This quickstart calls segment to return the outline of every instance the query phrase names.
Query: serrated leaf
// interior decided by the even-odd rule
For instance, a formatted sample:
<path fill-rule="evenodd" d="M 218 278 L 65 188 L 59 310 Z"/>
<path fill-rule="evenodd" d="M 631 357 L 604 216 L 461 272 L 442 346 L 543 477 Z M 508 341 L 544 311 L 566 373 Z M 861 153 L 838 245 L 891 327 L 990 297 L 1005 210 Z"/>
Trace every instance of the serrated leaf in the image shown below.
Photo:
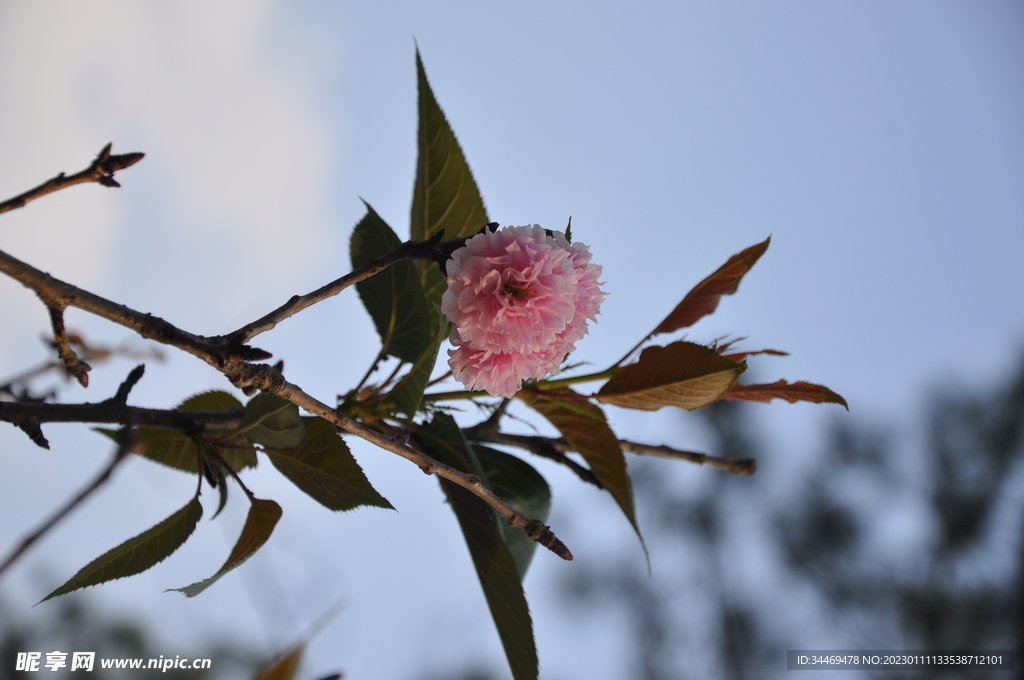
<path fill-rule="evenodd" d="M 479 190 L 460 146 L 430 87 L 418 50 L 416 57 L 418 88 L 418 130 L 417 137 L 418 153 L 410 224 L 411 240 L 426 240 L 443 228 L 445 240 L 474 235 L 489 221 Z M 417 264 L 428 300 L 439 305 L 446 286 L 446 278 L 435 263 L 419 260 Z"/>
<path fill-rule="evenodd" d="M 177 430 L 151 427 L 140 427 L 133 430 L 138 444 L 132 451 L 159 464 L 190 473 L 197 473 L 197 450 L 194 440 Z M 210 391 L 190 397 L 177 406 L 175 410 L 200 411 L 233 411 L 243 409 L 242 404 L 234 397 L 226 392 Z M 254 451 L 229 445 L 229 447 L 215 447 L 225 461 L 236 471 L 256 466 L 257 460 Z M 117 443 L 118 430 L 106 428 L 92 428 Z M 206 437 L 211 440 L 229 433 L 225 430 L 215 430 L 207 433 Z"/>
<path fill-rule="evenodd" d="M 716 271 L 696 285 L 658 326 L 650 335 L 669 332 L 690 326 L 703 317 L 715 311 L 722 296 L 735 293 L 741 280 L 768 248 L 770 241 L 770 237 L 763 242 L 748 248 L 734 255 Z"/>
<path fill-rule="evenodd" d="M 215 390 L 197 394 L 188 398 L 177 407 L 177 410 L 209 410 L 214 411 L 235 410 L 239 410 L 243 408 L 242 402 L 229 393 Z"/>
<path fill-rule="evenodd" d="M 492 492 L 512 507 L 531 518 L 546 522 L 551 510 L 551 490 L 545 479 L 530 465 L 516 456 L 478 444 L 471 444 L 483 474 L 482 480 Z M 525 578 L 526 573 L 538 544 L 521 529 L 499 519 L 498 524 L 505 542 L 514 560 L 521 579 Z"/>
<path fill-rule="evenodd" d="M 623 407 L 644 410 L 657 410 L 664 406 L 675 406 L 690 410 L 706 406 L 721 398 L 728 388 L 746 368 L 745 364 L 723 357 L 712 348 L 680 340 L 665 347 L 654 346 L 644 349 L 638 361 L 619 370 L 595 395 L 599 401 Z"/>
<path fill-rule="evenodd" d="M 135 429 L 136 445 L 132 451 L 159 464 L 190 473 L 197 473 L 197 452 L 194 441 L 178 431 L 160 428 L 149 428 L 141 427 Z M 93 428 L 93 430 L 117 442 L 118 430 L 103 428 Z"/>
<path fill-rule="evenodd" d="M 430 339 L 430 344 L 413 364 L 408 372 L 389 393 L 389 398 L 399 411 L 405 414 L 410 418 L 414 417 L 422 401 L 423 395 L 437 360 L 441 342 L 448 335 L 449 324 L 437 305 L 432 305 L 432 317 L 435 328 L 434 333 Z"/>
<path fill-rule="evenodd" d="M 319 503 L 334 511 L 345 511 L 364 505 L 393 509 L 392 505 L 372 487 L 344 441 L 337 433 L 332 425 L 321 419 L 307 418 L 303 420 L 307 435 L 304 443 L 298 450 L 291 452 L 280 452 L 269 449 L 265 451 L 274 466 L 300 489 Z"/>
<path fill-rule="evenodd" d="M 256 396 L 246 404 L 243 417 L 238 430 L 250 441 L 268 448 L 279 450 L 295 449 L 302 445 L 305 435 L 301 417 L 297 406 L 291 402 L 275 395 L 265 392 Z"/>
<path fill-rule="evenodd" d="M 431 313 L 416 264 L 411 260 L 401 260 L 374 276 L 356 284 L 357 291 L 375 324 L 383 345 L 382 353 L 410 363 L 416 362 L 431 344 L 431 333 L 434 327 L 431 317 Z M 367 203 L 367 213 L 354 230 L 350 242 L 350 253 L 353 269 L 358 268 L 398 247 L 402 243 L 395 233 Z"/>
<path fill-rule="evenodd" d="M 255 680 L 292 680 L 295 674 L 302 657 L 305 647 L 305 643 L 293 649 L 264 668 L 252 679 Z"/>
<path fill-rule="evenodd" d="M 231 394 L 221 391 L 209 391 L 192 396 L 181 403 L 176 410 L 234 411 L 243 409 L 242 403 Z M 236 471 L 256 466 L 258 462 L 254 451 L 248 448 L 233 446 L 221 447 L 217 446 L 216 450 L 230 467 Z M 139 435 L 140 440 L 147 438 L 159 440 L 158 450 L 169 456 L 182 445 L 180 441 L 170 440 L 150 433 L 145 437 Z M 178 451 L 182 460 L 191 452 L 193 463 L 189 471 L 196 472 L 194 442 L 183 436 L 193 448 Z M 213 430 L 207 433 L 207 439 L 212 439 L 229 434 L 228 430 Z M 144 452 L 144 456 L 153 457 Z"/>
<path fill-rule="evenodd" d="M 252 503 L 240 536 L 227 560 L 218 572 L 209 578 L 182 588 L 172 590 L 183 593 L 188 597 L 194 597 L 206 589 L 226 574 L 239 566 L 256 552 L 269 538 L 282 514 L 280 506 L 275 501 L 252 498 Z"/>
<path fill-rule="evenodd" d="M 538 676 L 538 660 L 533 636 L 532 621 L 520 580 L 520 573 L 499 528 L 493 509 L 467 489 L 443 479 L 438 479 L 459 522 L 515 680 L 535 680 Z M 468 445 L 454 420 L 448 414 L 438 414 L 427 427 L 422 442 L 428 454 L 448 465 L 464 472 L 480 475 L 482 471 L 473 451 Z"/>
<path fill-rule="evenodd" d="M 558 399 L 554 397 L 540 396 L 525 391 L 516 394 L 519 399 L 545 417 L 567 441 L 573 450 L 580 453 L 602 485 L 612 496 L 638 535 L 642 539 L 636 517 L 631 480 L 627 470 L 626 461 L 617 437 L 608 424 L 601 408 L 587 400 L 577 399 Z M 568 388 L 560 388 L 561 392 L 570 395 L 577 394 Z"/>
<path fill-rule="evenodd" d="M 46 597 L 43 601 L 83 588 L 141 573 L 167 558 L 184 543 L 194 530 L 202 515 L 202 507 L 197 497 L 193 498 L 188 504 L 157 525 L 107 552 L 84 567 L 68 581 Z"/>
<path fill-rule="evenodd" d="M 722 397 L 726 399 L 762 402 L 767 403 L 774 399 L 782 399 L 790 403 L 801 401 L 816 403 L 836 403 L 849 410 L 848 405 L 843 397 L 826 387 L 821 385 L 800 381 L 793 383 L 789 383 L 785 380 L 779 380 L 774 383 L 745 385 L 736 383 L 730 386 L 727 392 Z"/>

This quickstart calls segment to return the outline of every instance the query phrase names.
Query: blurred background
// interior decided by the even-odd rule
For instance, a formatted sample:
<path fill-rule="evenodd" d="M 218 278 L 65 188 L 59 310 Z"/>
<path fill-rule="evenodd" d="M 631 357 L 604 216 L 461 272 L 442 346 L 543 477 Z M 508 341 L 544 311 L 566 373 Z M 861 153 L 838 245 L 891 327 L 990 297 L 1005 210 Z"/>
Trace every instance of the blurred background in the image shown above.
<path fill-rule="evenodd" d="M 770 678 L 785 675 L 785 649 L 1021 649 L 1024 617 L 1024 307 L 1024 7 L 1012 2 L 549 3 L 184 1 L 171 4 L 0 1 L 0 197 L 10 197 L 62 171 L 77 172 L 112 140 L 115 152 L 144 151 L 147 159 L 117 176 L 124 188 L 74 187 L 1 217 L 0 249 L 65 280 L 200 334 L 224 333 L 348 271 L 348 238 L 367 201 L 402 235 L 407 235 L 416 135 L 414 48 L 419 45 L 433 88 L 464 149 L 493 220 L 561 229 L 572 214 L 574 238 L 589 244 L 611 295 L 575 358 L 606 367 L 658 323 L 688 289 L 739 250 L 772 236 L 772 247 L 718 312 L 688 331 L 690 340 L 749 335 L 743 347 L 787 350 L 791 357 L 752 357 L 747 381 L 810 380 L 844 395 L 852 409 L 804 404 L 725 404 L 698 413 L 608 411 L 622 437 L 760 461 L 757 476 L 742 479 L 683 463 L 629 458 L 651 565 L 613 501 L 547 461 L 530 459 L 554 487 L 553 528 L 575 553 L 573 564 L 539 553 L 526 580 L 544 678 Z M 507 666 L 461 535 L 435 481 L 389 453 L 352 443 L 373 485 L 399 510 L 362 509 L 335 516 L 293 488 L 269 466 L 246 475 L 247 486 L 285 508 L 274 536 L 256 556 L 195 600 L 163 591 L 203 579 L 220 567 L 243 522 L 247 503 L 236 493 L 216 523 L 204 522 L 181 551 L 145 574 L 32 607 L 90 560 L 182 507 L 195 488 L 192 478 L 139 459 L 126 462 L 109 483 L 0 578 L 0 677 L 11 676 L 10 653 L 85 645 L 214 659 L 213 677 L 238 677 L 295 642 L 336 605 L 340 611 L 312 638 L 300 678 L 505 678 Z M 39 449 L 13 427 L 0 426 L 0 556 L 103 468 L 112 447 L 82 424 L 46 427 L 51 450 Z M 354 386 L 377 351 L 377 336 L 354 294 L 343 294 L 277 327 L 258 344 L 286 362 L 288 378 L 327 402 Z M 0 382 L 49 358 L 47 314 L 32 293 L 0 278 Z M 200 390 L 232 389 L 220 375 L 189 357 L 166 351 L 131 394 L 133 405 L 168 408 Z M 64 402 L 105 400 L 139 358 L 97 364 L 88 390 L 51 379 Z M 148 345 L 123 329 L 70 310 L 66 323 L 93 343 L 146 355 Z"/>

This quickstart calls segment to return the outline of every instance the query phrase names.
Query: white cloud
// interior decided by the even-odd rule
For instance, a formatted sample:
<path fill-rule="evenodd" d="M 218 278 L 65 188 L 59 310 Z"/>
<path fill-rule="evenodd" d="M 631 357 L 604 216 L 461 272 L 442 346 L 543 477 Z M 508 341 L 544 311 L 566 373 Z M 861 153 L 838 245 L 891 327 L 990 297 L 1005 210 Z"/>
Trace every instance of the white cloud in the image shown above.
<path fill-rule="evenodd" d="M 0 7 L 0 106 L 0 192 L 9 196 L 58 172 L 83 168 L 106 141 L 114 141 L 114 152 L 146 151 L 146 161 L 124 173 L 120 192 L 92 186 L 70 190 L 3 217 L 0 248 L 84 287 L 112 284 L 106 295 L 144 290 L 154 311 L 164 312 L 173 305 L 152 297 L 164 294 L 194 302 L 207 294 L 239 293 L 239 287 L 224 291 L 224 283 L 244 281 L 246 296 L 291 294 L 296 274 L 316 267 L 324 221 L 320 204 L 330 146 L 326 127 L 301 78 L 274 58 L 274 2 L 233 0 L 162 3 L 108 2 L 8 3 Z M 15 312 L 25 314 L 34 300 L 21 294 Z M 116 272 L 111 271 L 119 247 L 125 255 Z"/>

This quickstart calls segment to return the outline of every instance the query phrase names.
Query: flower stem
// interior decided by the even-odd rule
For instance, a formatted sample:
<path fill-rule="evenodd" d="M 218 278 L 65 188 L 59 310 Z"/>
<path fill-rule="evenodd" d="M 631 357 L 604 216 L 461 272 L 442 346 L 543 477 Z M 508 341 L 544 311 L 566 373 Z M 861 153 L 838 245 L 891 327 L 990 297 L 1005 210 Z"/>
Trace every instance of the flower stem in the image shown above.
<path fill-rule="evenodd" d="M 554 380 L 538 382 L 537 387 L 542 390 L 546 391 L 579 383 L 610 378 L 621 369 L 615 366 L 603 371 Z M 485 391 L 454 391 L 424 394 L 423 401 L 444 401 L 460 399 L 469 399 L 477 397 L 485 397 L 489 396 Z"/>

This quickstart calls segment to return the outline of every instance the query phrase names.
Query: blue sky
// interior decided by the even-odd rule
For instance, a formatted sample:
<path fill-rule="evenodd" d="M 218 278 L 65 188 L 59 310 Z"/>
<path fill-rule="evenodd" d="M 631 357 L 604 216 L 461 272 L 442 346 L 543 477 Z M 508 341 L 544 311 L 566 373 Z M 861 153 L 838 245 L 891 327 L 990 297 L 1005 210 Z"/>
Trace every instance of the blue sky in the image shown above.
<path fill-rule="evenodd" d="M 560 228 L 571 214 L 575 237 L 590 245 L 610 293 L 599 323 L 579 346 L 579 357 L 600 366 L 615 360 L 660 320 L 688 289 L 737 251 L 772 235 L 772 247 L 732 297 L 687 336 L 705 342 L 726 334 L 750 336 L 748 346 L 787 349 L 793 356 L 751 361 L 754 380 L 801 379 L 824 383 L 844 395 L 858 417 L 914 419 L 923 387 L 961 381 L 978 385 L 994 381 L 1024 347 L 1024 59 L 1024 10 L 1014 3 L 559 3 L 285 3 L 239 2 L 0 4 L 0 195 L 12 195 L 62 170 L 76 171 L 108 140 L 120 151 L 145 150 L 147 160 L 123 174 L 121 191 L 80 186 L 3 217 L 0 248 L 56 275 L 199 333 L 222 333 L 346 271 L 348 236 L 367 200 L 402 235 L 407 229 L 415 150 L 415 38 L 437 96 L 462 143 L 493 220 Z M 231 529 L 209 524 L 178 554 L 146 575 L 92 592 L 97 601 L 164 619 L 171 637 L 231 624 L 275 647 L 338 599 L 349 606 L 319 637 L 310 667 L 330 671 L 332 660 L 355 677 L 398 677 L 453 656 L 501 658 L 464 548 L 433 481 L 379 450 L 356 449 L 371 479 L 401 512 L 360 511 L 335 517 L 294 494 L 268 470 L 253 481 L 285 507 L 285 520 L 265 552 L 195 601 L 162 592 L 212 574 L 231 545 Z M 138 460 L 29 557 L 0 586 L 34 602 L 45 588 L 32 580 L 42 564 L 58 579 L 182 505 L 192 482 Z M 52 452 L 37 451 L 14 429 L 0 429 L 7 471 L 0 479 L 0 546 L 10 545 L 103 463 L 107 443 L 80 428 L 54 428 Z M 290 378 L 325 401 L 353 386 L 376 351 L 375 335 L 354 295 L 343 295 L 268 334 L 263 346 L 286 360 Z M 541 468 L 554 484 L 559 517 L 595 512 L 566 521 L 579 560 L 632 540 L 608 500 L 590 495 L 557 469 Z M 0 375 L 9 375 L 39 357 L 47 318 L 36 300 L 17 284 L 0 280 Z M 197 390 L 229 388 L 220 376 L 184 356 L 151 369 L 133 395 L 139 405 L 170 406 Z M 761 408 L 778 449 L 799 451 L 813 440 L 829 407 L 776 404 Z M 670 414 L 612 413 L 623 435 L 685 445 Z M 544 604 L 534 600 L 543 667 L 557 672 L 588 647 L 545 627 Z M 89 391 L 66 389 L 68 400 L 102 400 L 128 371 L 128 363 L 97 371 Z M 129 337 L 126 331 L 71 314 L 68 323 L 111 345 Z M 538 589 L 556 568 L 541 555 L 526 587 Z M 236 498 L 227 518 L 239 526 L 245 510 Z M 409 582 L 413 573 L 438 585 L 426 590 Z"/>

